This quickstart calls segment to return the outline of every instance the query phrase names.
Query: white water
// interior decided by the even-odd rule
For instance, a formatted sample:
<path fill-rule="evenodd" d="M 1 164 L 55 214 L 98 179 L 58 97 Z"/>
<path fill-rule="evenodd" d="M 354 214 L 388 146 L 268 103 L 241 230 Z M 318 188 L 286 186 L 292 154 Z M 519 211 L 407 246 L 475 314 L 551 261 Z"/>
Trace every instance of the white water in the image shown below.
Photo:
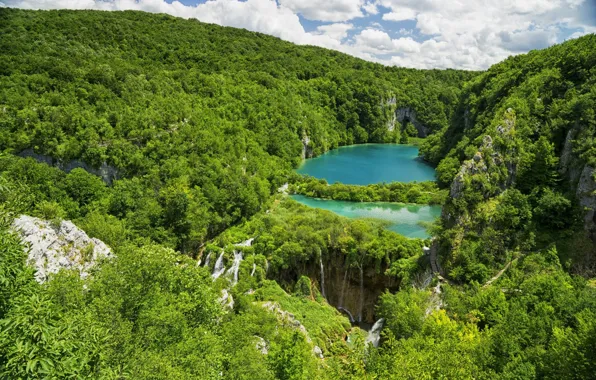
<path fill-rule="evenodd" d="M 346 313 L 349 317 L 351 323 L 355 323 L 355 320 L 351 312 L 345 308 L 343 307 L 337 307 L 337 309 Z"/>
<path fill-rule="evenodd" d="M 344 293 L 347 277 L 348 272 L 347 269 L 346 269 L 343 280 L 342 285 L 339 302 L 339 307 L 343 306 L 344 294 Z"/>
<path fill-rule="evenodd" d="M 253 263 L 253 266 L 250 276 L 253 277 L 256 269 L 256 263 Z"/>
<path fill-rule="evenodd" d="M 236 285 L 238 281 L 238 277 L 239 267 L 241 262 L 243 258 L 242 253 L 241 251 L 236 251 L 235 249 L 234 254 L 234 258 L 232 266 L 230 267 L 226 273 L 226 275 L 231 275 L 232 277 L 232 286 Z"/>
<path fill-rule="evenodd" d="M 234 245 L 238 246 L 245 247 L 251 246 L 253 241 L 254 241 L 254 238 L 251 238 L 247 240 L 237 244 Z"/>
<path fill-rule="evenodd" d="M 322 260 L 322 258 L 320 255 L 320 266 L 321 284 L 321 292 L 323 297 L 326 298 L 325 289 L 325 283 L 324 272 L 324 268 Z"/>
<path fill-rule="evenodd" d="M 224 254 L 223 249 L 215 264 L 214 271 L 213 269 L 212 277 L 214 280 L 220 277 L 225 271 L 225 267 L 223 261 L 223 256 Z"/>
<path fill-rule="evenodd" d="M 365 340 L 365 344 L 372 343 L 373 347 L 378 347 L 380 339 L 380 333 L 383 327 L 384 323 L 384 319 L 382 318 L 375 322 L 368 334 L 366 339 Z"/>
<path fill-rule="evenodd" d="M 362 322 L 362 316 L 364 300 L 364 294 L 363 275 L 363 269 L 361 265 L 360 270 L 360 298 L 359 311 L 358 322 Z"/>
<path fill-rule="evenodd" d="M 209 252 L 205 260 L 205 262 L 204 266 L 207 267 L 208 267 L 210 263 L 211 253 L 212 252 Z"/>

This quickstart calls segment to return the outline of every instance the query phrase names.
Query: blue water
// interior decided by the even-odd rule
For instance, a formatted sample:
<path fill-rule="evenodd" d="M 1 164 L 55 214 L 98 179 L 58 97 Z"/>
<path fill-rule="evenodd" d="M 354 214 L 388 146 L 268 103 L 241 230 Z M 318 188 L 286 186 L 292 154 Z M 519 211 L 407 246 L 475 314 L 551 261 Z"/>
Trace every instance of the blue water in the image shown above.
<path fill-rule="evenodd" d="M 363 144 L 343 147 L 330 151 L 318 157 L 306 160 L 297 171 L 298 173 L 326 179 L 331 184 L 338 182 L 345 184 L 364 185 L 385 182 L 435 181 L 435 170 L 418 158 L 418 148 L 410 145 L 384 144 Z"/>
<path fill-rule="evenodd" d="M 418 159 L 418 148 L 410 145 L 382 144 L 365 144 L 339 148 L 316 158 L 306 160 L 296 172 L 319 178 L 324 178 L 329 183 L 341 182 L 345 184 L 364 185 L 385 182 L 435 181 L 435 170 L 431 167 Z M 429 238 L 425 227 L 421 223 L 431 222 L 440 216 L 441 206 L 408 205 L 404 204 L 381 202 L 355 202 L 317 199 L 299 195 L 292 195 L 293 199 L 307 206 L 331 211 L 339 215 L 351 218 L 372 218 L 384 220 L 390 222 L 387 228 L 409 238 Z"/>
<path fill-rule="evenodd" d="M 419 238 L 424 239 L 429 237 L 424 227 L 419 224 L 421 222 L 432 222 L 441 215 L 441 206 L 413 205 L 383 202 L 355 202 L 331 200 L 312 198 L 301 195 L 291 195 L 293 199 L 307 206 L 331 211 L 339 215 L 351 218 L 373 218 L 391 222 L 387 228 L 409 238 Z"/>

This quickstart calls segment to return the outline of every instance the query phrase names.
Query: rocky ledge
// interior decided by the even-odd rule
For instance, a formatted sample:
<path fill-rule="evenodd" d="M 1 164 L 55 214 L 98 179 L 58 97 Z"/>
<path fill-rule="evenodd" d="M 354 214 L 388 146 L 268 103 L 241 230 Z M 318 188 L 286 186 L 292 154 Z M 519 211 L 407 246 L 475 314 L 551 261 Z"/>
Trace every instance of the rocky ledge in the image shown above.
<path fill-rule="evenodd" d="M 96 263 L 105 258 L 109 258 L 113 256 L 111 249 L 101 241 L 95 238 L 91 238 L 83 231 L 77 227 L 70 221 L 62 221 L 58 224 L 30 216 L 22 215 L 13 222 L 13 228 L 19 235 L 28 252 L 28 261 L 36 270 L 35 278 L 40 283 L 45 282 L 51 274 L 55 274 L 62 269 L 73 269 L 78 270 L 82 279 L 89 275 L 89 271 Z"/>

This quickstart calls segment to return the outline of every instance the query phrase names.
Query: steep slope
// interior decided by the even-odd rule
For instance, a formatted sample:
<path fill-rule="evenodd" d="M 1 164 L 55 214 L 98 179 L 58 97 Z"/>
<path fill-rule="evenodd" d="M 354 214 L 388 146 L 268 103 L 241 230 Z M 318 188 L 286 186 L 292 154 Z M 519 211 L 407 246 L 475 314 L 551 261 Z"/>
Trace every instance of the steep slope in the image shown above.
<path fill-rule="evenodd" d="M 389 68 L 321 48 L 294 45 L 266 35 L 171 17 L 138 12 L 30 11 L 0 8 L 0 136 L 0 150 L 38 158 L 68 170 L 74 167 L 97 168 L 97 173 L 110 172 L 108 179 L 139 177 L 140 187 L 161 195 L 154 199 L 159 209 L 146 231 L 161 228 L 165 233 L 151 238 L 190 253 L 208 239 L 260 211 L 271 193 L 285 182 L 288 171 L 300 162 L 302 155 L 318 154 L 342 144 L 395 141 L 400 138 L 400 127 L 387 127 L 397 107 L 415 108 L 419 121 L 432 131 L 447 126 L 463 81 L 476 74 L 457 71 L 426 71 Z M 121 206 L 118 217 L 136 210 Z M 122 186 L 135 186 L 123 180 Z"/>
<path fill-rule="evenodd" d="M 492 67 L 486 72 L 466 84 L 456 113 L 450 127 L 428 138 L 421 152 L 428 159 L 438 164 L 438 180 L 451 190 L 443 214 L 443 231 L 438 241 L 446 270 L 454 279 L 486 281 L 489 275 L 517 255 L 555 243 L 564 260 L 570 259 L 577 273 L 595 275 L 594 242 L 595 237 L 594 210 L 596 188 L 593 178 L 596 156 L 593 145 L 596 131 L 596 35 L 589 35 L 548 49 L 514 57 Z"/>
<path fill-rule="evenodd" d="M 271 379 L 453 378 L 458 379 L 587 379 L 596 374 L 596 287 L 590 277 L 592 211 L 594 184 L 594 35 L 541 51 L 510 59 L 483 73 L 407 70 L 384 67 L 315 47 L 298 47 L 261 34 L 138 12 L 33 12 L 0 9 L 0 326 L 0 378 Z M 273 194 L 303 156 L 352 142 L 401 140 L 409 134 L 428 135 L 422 154 L 438 166 L 440 185 L 450 193 L 432 249 L 387 231 L 377 221 L 347 220 L 327 212 L 307 208 Z M 108 244 L 115 255 L 83 279 L 76 271 L 62 271 L 43 284 L 38 284 L 17 236 L 8 231 L 16 216 L 24 214 L 54 221 L 69 219 L 85 233 Z M 344 315 L 370 322 L 381 317 L 369 338 Z M 93 174 L 117 173 L 112 184 Z M 438 282 L 430 268 L 446 275 Z"/>

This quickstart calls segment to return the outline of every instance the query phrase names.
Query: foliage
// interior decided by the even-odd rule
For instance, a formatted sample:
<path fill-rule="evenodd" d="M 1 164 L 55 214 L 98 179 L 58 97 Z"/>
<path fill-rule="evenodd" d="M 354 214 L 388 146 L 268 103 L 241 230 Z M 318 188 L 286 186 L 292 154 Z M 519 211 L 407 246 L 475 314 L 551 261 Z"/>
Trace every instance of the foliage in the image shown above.
<path fill-rule="evenodd" d="M 311 197 L 338 200 L 361 202 L 392 202 L 426 204 L 442 204 L 447 196 L 447 191 L 439 189 L 436 183 L 432 181 L 403 183 L 399 182 L 374 184 L 363 186 L 340 184 L 342 183 L 329 184 L 323 179 L 317 179 L 310 177 L 297 177 L 290 187 L 290 192 L 305 195 Z"/>

